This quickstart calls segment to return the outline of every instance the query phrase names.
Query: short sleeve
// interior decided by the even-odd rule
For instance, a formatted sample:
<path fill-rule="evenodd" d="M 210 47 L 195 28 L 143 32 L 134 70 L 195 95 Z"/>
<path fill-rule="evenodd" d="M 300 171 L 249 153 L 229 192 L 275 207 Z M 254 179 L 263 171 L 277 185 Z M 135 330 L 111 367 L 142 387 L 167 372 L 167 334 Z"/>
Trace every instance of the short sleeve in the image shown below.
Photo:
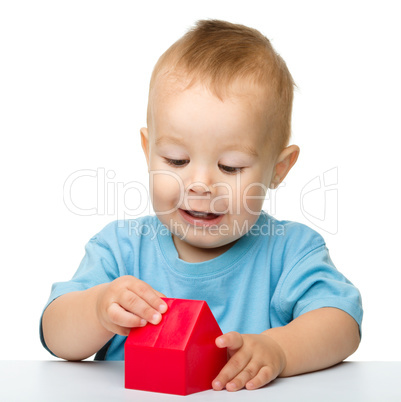
<path fill-rule="evenodd" d="M 85 254 L 77 270 L 72 279 L 66 282 L 58 282 L 53 284 L 49 302 L 62 295 L 63 294 L 73 291 L 85 290 L 102 283 L 110 282 L 119 276 L 119 268 L 112 251 L 108 246 L 98 241 L 97 237 L 93 237 L 85 246 Z"/>
<path fill-rule="evenodd" d="M 342 274 L 338 271 L 331 260 L 327 247 L 324 244 L 310 251 L 304 255 L 289 268 L 278 285 L 278 296 L 276 300 L 276 306 L 285 322 L 289 322 L 305 313 L 319 308 L 328 307 L 332 307 L 340 309 L 346 312 L 353 317 L 358 324 L 361 332 L 361 324 L 363 314 L 361 296 L 357 288 Z"/>
<path fill-rule="evenodd" d="M 53 283 L 50 296 L 42 313 L 40 321 L 40 337 L 42 344 L 48 351 L 54 355 L 48 348 L 44 339 L 42 327 L 42 321 L 43 313 L 50 303 L 62 295 L 71 292 L 85 290 L 102 283 L 110 282 L 120 276 L 119 270 L 121 270 L 117 263 L 110 247 L 100 242 L 97 237 L 93 237 L 85 246 L 85 254 L 80 264 L 78 269 L 70 281 L 62 282 Z"/>

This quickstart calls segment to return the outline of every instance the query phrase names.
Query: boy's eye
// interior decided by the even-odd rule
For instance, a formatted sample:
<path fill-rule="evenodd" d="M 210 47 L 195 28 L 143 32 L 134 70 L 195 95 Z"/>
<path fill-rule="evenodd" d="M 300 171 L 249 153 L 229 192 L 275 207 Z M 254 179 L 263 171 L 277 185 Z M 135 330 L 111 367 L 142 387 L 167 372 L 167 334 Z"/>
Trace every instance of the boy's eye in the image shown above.
<path fill-rule="evenodd" d="M 234 174 L 242 172 L 243 168 L 244 167 L 232 167 L 220 164 L 219 167 L 223 172 L 230 174 Z"/>
<path fill-rule="evenodd" d="M 188 160 L 177 160 L 166 158 L 165 159 L 166 163 L 169 165 L 177 167 L 181 167 L 188 163 Z"/>
<path fill-rule="evenodd" d="M 164 158 L 166 163 L 171 166 L 176 167 L 182 167 L 189 163 L 189 160 L 183 159 L 174 159 Z M 242 167 L 232 167 L 220 164 L 219 163 L 219 167 L 224 173 L 231 174 L 236 174 L 242 172 L 244 168 Z"/>

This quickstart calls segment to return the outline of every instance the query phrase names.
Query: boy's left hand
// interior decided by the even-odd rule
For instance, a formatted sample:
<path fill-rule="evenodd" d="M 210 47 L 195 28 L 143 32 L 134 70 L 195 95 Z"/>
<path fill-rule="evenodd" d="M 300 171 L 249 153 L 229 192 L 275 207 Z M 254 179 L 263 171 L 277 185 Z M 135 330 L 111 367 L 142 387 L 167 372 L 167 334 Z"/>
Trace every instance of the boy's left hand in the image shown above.
<path fill-rule="evenodd" d="M 267 335 L 263 334 L 241 334 L 237 332 L 230 332 L 216 338 L 216 344 L 219 348 L 227 347 L 229 358 L 228 362 L 215 379 L 212 384 L 214 390 L 221 390 L 225 387 L 229 391 L 236 391 L 245 387 L 250 390 L 259 388 L 274 380 L 284 370 L 286 363 L 286 359 L 284 351 L 278 343 Z"/>

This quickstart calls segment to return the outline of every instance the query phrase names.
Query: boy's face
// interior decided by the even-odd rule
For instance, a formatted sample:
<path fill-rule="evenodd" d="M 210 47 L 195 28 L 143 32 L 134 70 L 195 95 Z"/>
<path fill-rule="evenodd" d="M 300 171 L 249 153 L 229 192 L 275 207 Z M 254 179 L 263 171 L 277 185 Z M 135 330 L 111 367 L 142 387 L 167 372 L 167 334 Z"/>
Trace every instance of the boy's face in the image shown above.
<path fill-rule="evenodd" d="M 148 163 L 150 175 L 150 191 L 154 210 L 161 222 L 171 230 L 175 244 L 180 257 L 189 261 L 191 254 L 208 253 L 212 256 L 220 255 L 235 241 L 247 232 L 258 219 L 266 192 L 275 173 L 276 157 L 266 145 L 266 135 L 265 120 L 262 116 L 262 98 L 256 93 L 243 96 L 228 97 L 223 102 L 205 89 L 198 85 L 182 91 L 166 91 L 162 84 L 158 85 L 152 100 L 152 113 L 149 132 L 146 128 L 141 129 L 142 143 Z"/>

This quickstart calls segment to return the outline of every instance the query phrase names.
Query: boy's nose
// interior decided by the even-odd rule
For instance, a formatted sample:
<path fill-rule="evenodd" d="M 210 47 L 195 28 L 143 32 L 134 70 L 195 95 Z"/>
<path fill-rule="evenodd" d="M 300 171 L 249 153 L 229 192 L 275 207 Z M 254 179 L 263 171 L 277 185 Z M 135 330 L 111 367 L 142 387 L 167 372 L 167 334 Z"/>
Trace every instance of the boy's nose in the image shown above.
<path fill-rule="evenodd" d="M 191 169 L 190 173 L 187 177 L 187 187 L 186 185 L 187 192 L 192 192 L 197 194 L 201 194 L 203 195 L 208 193 L 212 193 L 213 176 L 213 172 L 209 168 L 208 166 L 200 166 L 194 164 L 193 169 Z"/>
<path fill-rule="evenodd" d="M 201 211 L 200 210 L 205 211 L 209 209 L 209 205 L 211 197 L 211 192 L 209 186 L 202 182 L 193 182 L 187 186 L 186 191 L 186 195 L 184 199 L 184 209 Z"/>
<path fill-rule="evenodd" d="M 197 181 L 199 182 L 196 182 L 192 183 L 187 187 L 187 191 L 189 192 L 193 192 L 199 194 L 204 194 L 211 193 L 211 189 L 210 188 L 206 183 Z"/>

